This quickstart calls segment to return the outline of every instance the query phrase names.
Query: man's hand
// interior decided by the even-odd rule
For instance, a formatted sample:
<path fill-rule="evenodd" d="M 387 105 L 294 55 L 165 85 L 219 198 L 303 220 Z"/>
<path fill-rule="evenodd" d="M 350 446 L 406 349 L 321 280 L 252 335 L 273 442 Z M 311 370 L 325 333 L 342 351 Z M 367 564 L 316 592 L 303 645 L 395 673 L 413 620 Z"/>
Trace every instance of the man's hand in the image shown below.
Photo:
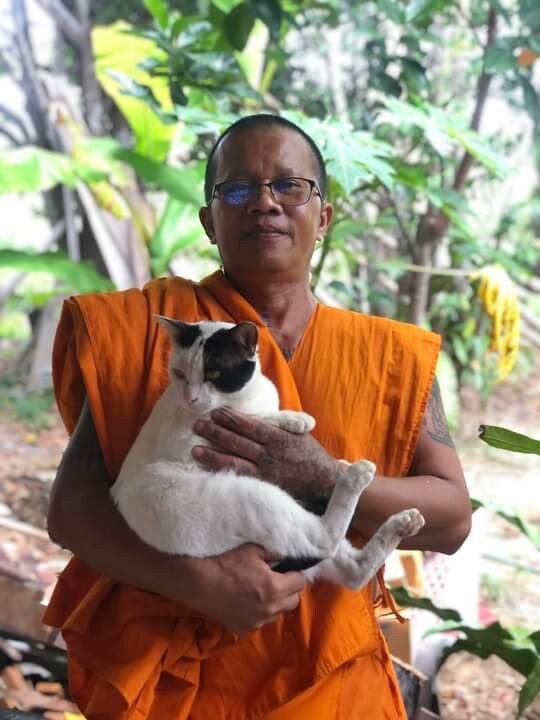
<path fill-rule="evenodd" d="M 247 544 L 218 556 L 202 560 L 184 559 L 193 565 L 199 590 L 197 597 L 192 599 L 192 605 L 204 614 L 221 623 L 231 631 L 238 634 L 244 634 L 276 620 L 280 613 L 292 610 L 298 605 L 300 593 L 306 585 L 305 577 L 299 572 L 276 573 L 272 571 L 268 564 L 269 559 L 264 549 L 254 544 Z"/>
<path fill-rule="evenodd" d="M 194 446 L 192 454 L 207 470 L 216 471 L 230 469 L 237 473 L 257 477 L 282 487 L 298 499 L 307 499 L 315 497 L 326 498 L 330 496 L 338 474 L 344 470 L 339 462 L 332 458 L 310 434 L 297 435 L 255 418 L 239 413 L 228 408 L 219 408 L 211 413 L 211 421 L 200 420 L 195 423 L 194 431 L 212 443 L 212 447 Z"/>

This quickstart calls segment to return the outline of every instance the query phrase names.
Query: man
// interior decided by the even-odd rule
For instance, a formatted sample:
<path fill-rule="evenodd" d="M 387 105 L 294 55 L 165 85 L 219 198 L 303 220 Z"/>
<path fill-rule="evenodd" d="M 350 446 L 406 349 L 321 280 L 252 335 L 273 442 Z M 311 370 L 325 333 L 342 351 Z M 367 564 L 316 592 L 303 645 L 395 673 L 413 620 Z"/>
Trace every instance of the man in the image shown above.
<path fill-rule="evenodd" d="M 372 584 L 355 593 L 323 582 L 307 588 L 301 573 L 272 573 L 263 549 L 251 544 L 208 560 L 166 556 L 143 544 L 129 529 L 110 500 L 109 489 L 136 434 L 167 383 L 167 342 L 150 318 L 155 312 L 192 322 L 205 319 L 254 322 L 259 326 L 262 369 L 278 386 L 282 408 L 304 409 L 317 419 L 313 436 L 299 437 L 222 409 L 195 427 L 214 447 L 196 447 L 192 455 L 208 469 L 230 467 L 281 485 L 299 498 L 328 497 L 343 459 L 350 461 L 365 457 L 377 462 L 379 474 L 362 496 L 353 525 L 353 539 L 362 543 L 393 512 L 418 506 L 427 521 L 422 532 L 403 546 L 453 553 L 469 532 L 470 509 L 462 471 L 448 433 L 436 385 L 431 389 L 439 344 L 437 337 L 413 327 L 320 306 L 309 291 L 309 268 L 314 245 L 327 232 L 333 209 L 324 199 L 326 176 L 318 148 L 298 127 L 276 116 L 257 115 L 234 124 L 217 143 L 209 159 L 206 182 L 207 204 L 199 214 L 207 236 L 218 246 L 224 269 L 196 285 L 177 278 L 152 282 L 144 290 L 68 300 L 55 342 L 54 371 L 57 400 L 71 438 L 53 488 L 49 517 L 50 536 L 77 556 L 60 580 L 45 619 L 62 629 L 69 649 L 72 693 L 88 718 L 227 719 L 231 718 L 300 719 L 306 717 L 373 720 L 405 717 L 387 650 L 374 618 Z"/>

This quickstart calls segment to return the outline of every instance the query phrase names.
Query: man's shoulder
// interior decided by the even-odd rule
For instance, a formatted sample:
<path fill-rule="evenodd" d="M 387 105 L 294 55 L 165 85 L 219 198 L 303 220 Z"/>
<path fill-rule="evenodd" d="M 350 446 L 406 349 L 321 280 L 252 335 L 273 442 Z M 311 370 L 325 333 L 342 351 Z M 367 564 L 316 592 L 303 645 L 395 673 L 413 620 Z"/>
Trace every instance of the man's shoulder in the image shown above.
<path fill-rule="evenodd" d="M 322 315 L 325 321 L 334 326 L 342 325 L 346 328 L 353 327 L 366 332 L 376 332 L 380 334 L 390 334 L 398 338 L 404 338 L 420 340 L 431 342 L 436 345 L 440 345 L 440 337 L 435 333 L 410 323 L 385 317 L 366 314 L 353 310 L 333 307 L 326 305 L 321 305 Z"/>

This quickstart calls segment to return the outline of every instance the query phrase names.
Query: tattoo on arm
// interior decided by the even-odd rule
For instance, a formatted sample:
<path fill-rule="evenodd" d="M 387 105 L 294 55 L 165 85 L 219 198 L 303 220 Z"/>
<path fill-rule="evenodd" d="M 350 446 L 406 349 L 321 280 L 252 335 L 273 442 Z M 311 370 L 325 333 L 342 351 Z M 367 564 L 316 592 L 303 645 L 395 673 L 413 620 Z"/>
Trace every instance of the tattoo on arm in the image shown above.
<path fill-rule="evenodd" d="M 70 442 L 63 456 L 63 462 L 79 472 L 89 472 L 107 480 L 107 484 L 111 484 L 95 426 L 86 400 L 82 412 Z"/>
<path fill-rule="evenodd" d="M 449 432 L 447 420 L 444 412 L 439 384 L 435 377 L 433 384 L 432 389 L 424 419 L 424 423 L 428 434 L 434 441 L 445 445 L 451 448 L 455 447 Z"/>

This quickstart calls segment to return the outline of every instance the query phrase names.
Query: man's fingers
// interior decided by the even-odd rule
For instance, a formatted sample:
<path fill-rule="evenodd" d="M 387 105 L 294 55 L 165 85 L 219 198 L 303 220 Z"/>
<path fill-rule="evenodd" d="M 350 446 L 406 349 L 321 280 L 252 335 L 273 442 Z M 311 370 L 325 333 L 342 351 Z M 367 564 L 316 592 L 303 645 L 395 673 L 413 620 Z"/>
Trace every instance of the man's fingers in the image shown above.
<path fill-rule="evenodd" d="M 307 582 L 304 575 L 302 573 L 294 571 L 290 571 L 285 573 L 275 573 L 273 574 L 279 576 L 279 589 L 276 594 L 281 597 L 285 597 L 290 595 L 294 595 L 301 592 L 305 587 Z"/>
<path fill-rule="evenodd" d="M 211 419 L 220 426 L 258 443 L 265 444 L 276 440 L 276 433 L 280 431 L 275 427 L 263 421 L 253 417 L 239 413 L 227 407 L 221 407 L 211 412 Z"/>
<path fill-rule="evenodd" d="M 257 465 L 252 461 L 237 457 L 234 457 L 226 453 L 222 453 L 206 446 L 195 446 L 192 450 L 192 456 L 208 470 L 219 472 L 217 471 L 231 470 L 240 475 L 247 475 L 253 477 L 259 477 L 259 470 Z"/>
<path fill-rule="evenodd" d="M 202 437 L 210 441 L 214 447 L 232 455 L 236 455 L 256 462 L 260 456 L 261 451 L 261 447 L 258 443 L 253 441 L 210 421 L 200 420 L 195 423 L 194 428 L 195 432 Z"/>

